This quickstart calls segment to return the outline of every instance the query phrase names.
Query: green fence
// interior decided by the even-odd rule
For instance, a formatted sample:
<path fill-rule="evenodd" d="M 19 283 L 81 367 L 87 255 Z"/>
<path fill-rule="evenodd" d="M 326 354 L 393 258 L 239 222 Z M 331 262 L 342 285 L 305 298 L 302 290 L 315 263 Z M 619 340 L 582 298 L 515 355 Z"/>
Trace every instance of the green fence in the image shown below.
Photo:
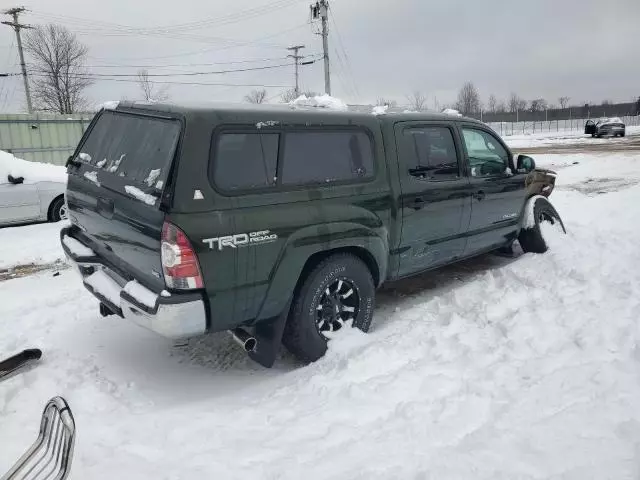
<path fill-rule="evenodd" d="M 93 114 L 54 115 L 50 114 L 0 114 L 0 150 L 11 152 L 16 156 L 23 159 L 60 165 L 64 165 L 68 156 L 73 152 L 83 133 L 91 121 Z"/>

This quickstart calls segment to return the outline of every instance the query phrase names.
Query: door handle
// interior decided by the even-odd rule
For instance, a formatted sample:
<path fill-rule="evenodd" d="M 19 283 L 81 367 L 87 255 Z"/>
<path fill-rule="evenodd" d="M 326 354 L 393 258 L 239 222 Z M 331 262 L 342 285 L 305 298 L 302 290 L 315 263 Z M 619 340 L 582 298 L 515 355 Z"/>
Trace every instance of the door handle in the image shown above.
<path fill-rule="evenodd" d="M 484 199 L 486 195 L 484 191 L 480 190 L 480 191 L 474 193 L 473 196 L 476 200 L 481 201 Z"/>
<path fill-rule="evenodd" d="M 426 204 L 426 203 L 423 198 L 419 197 L 416 197 L 410 205 L 410 208 L 417 210 L 422 209 Z"/>

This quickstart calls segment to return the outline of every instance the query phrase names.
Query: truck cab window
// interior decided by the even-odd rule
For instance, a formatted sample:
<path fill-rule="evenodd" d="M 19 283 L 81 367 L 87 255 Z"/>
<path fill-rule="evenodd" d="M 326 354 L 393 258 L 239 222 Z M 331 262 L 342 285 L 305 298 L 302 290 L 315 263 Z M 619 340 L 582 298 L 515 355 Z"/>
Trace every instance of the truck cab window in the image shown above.
<path fill-rule="evenodd" d="M 448 127 L 434 126 L 430 127 L 409 128 L 404 130 L 405 148 L 407 156 L 405 164 L 412 176 L 422 177 L 437 180 L 444 180 L 458 177 L 459 172 L 457 154 L 452 132 Z"/>
<path fill-rule="evenodd" d="M 507 151 L 494 136 L 487 132 L 482 130 L 463 127 L 462 132 L 469 160 L 471 177 L 499 176 L 504 174 L 508 166 L 508 155 Z"/>

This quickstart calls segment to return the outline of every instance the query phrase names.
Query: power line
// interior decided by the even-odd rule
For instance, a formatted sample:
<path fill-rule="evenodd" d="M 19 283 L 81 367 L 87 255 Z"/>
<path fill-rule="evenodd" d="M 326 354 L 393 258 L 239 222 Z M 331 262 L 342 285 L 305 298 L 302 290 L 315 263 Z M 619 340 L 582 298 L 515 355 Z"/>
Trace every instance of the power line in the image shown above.
<path fill-rule="evenodd" d="M 18 83 L 17 81 L 13 81 L 13 88 L 10 95 L 9 90 L 9 86 L 7 87 L 4 101 L 3 102 L 3 110 L 8 107 L 11 101 L 12 101 L 16 91 Z M 18 54 L 19 53 L 15 52 L 14 55 L 15 62 L 19 61 L 18 60 Z"/>
<path fill-rule="evenodd" d="M 13 48 L 15 44 L 15 40 L 12 40 L 12 42 L 9 48 L 5 63 L 8 67 L 13 52 Z M 5 86 L 5 82 L 2 82 L 2 84 L 0 84 L 0 99 L 2 98 L 2 94 L 4 93 Z M 7 85 L 7 91 L 9 87 Z"/>
<path fill-rule="evenodd" d="M 214 86 L 241 87 L 256 87 L 279 88 L 292 88 L 291 85 L 255 83 L 234 83 L 212 82 L 198 82 L 178 81 L 158 80 L 154 80 L 154 83 L 160 84 L 179 85 L 191 85 Z M 129 78 L 118 78 L 96 77 L 92 77 L 88 74 L 82 78 L 90 79 L 96 81 L 108 81 L 130 83 L 138 83 L 140 80 Z M 43 74 L 32 74 L 32 76 L 41 77 L 47 77 Z"/>
<path fill-rule="evenodd" d="M 155 68 L 178 67 L 193 67 L 200 66 L 223 65 L 241 64 L 266 62 L 280 60 L 285 60 L 289 57 L 283 56 L 279 57 L 265 58 L 218 62 L 196 63 L 170 64 L 117 64 L 91 65 L 84 65 L 89 68 Z"/>
<path fill-rule="evenodd" d="M 335 55 L 339 68 L 336 68 L 335 71 L 342 86 L 346 94 L 350 96 L 355 97 L 354 93 L 353 88 L 345 78 L 347 74 L 344 64 L 341 59 L 337 49 L 334 48 Z"/>
<path fill-rule="evenodd" d="M 344 46 L 335 18 L 335 14 L 332 8 L 329 13 L 336 35 L 338 41 L 338 45 L 342 52 L 346 66 L 345 73 L 349 76 L 352 83 L 358 100 L 359 100 L 360 96 L 360 92 L 356 81 L 351 68 L 351 62 L 348 54 Z"/>
<path fill-rule="evenodd" d="M 165 73 L 159 74 L 149 73 L 148 77 L 160 77 L 183 76 L 195 76 L 219 74 L 224 74 L 242 72 L 280 68 L 289 67 L 294 64 L 288 63 L 276 65 L 238 69 L 222 70 L 216 71 L 194 72 Z M 75 72 L 68 75 L 80 77 L 84 76 L 99 77 L 137 77 L 139 74 L 125 74 L 115 73 L 111 74 L 93 73 L 85 73 Z M 33 70 L 34 72 L 41 73 L 47 73 L 44 71 Z"/>
<path fill-rule="evenodd" d="M 258 42 L 284 34 L 308 25 L 306 21 L 304 24 L 300 24 L 290 28 L 252 40 L 246 41 L 240 45 L 220 47 L 218 48 L 208 48 L 175 54 L 157 56 L 135 57 L 124 58 L 125 61 L 140 60 L 148 60 L 170 58 L 183 57 L 211 52 L 215 52 L 244 46 L 256 45 L 260 45 Z M 99 60 L 113 60 L 114 58 L 97 57 L 89 55 L 89 57 Z M 278 46 L 278 48 L 285 48 L 282 46 Z"/>
<path fill-rule="evenodd" d="M 87 19 L 51 13 L 41 12 L 33 15 L 41 17 L 53 19 L 83 26 L 88 26 L 94 29 L 98 28 L 109 29 L 114 32 L 119 33 L 128 33 L 145 35 L 158 34 L 167 34 L 192 30 L 207 28 L 214 26 L 222 26 L 236 23 L 261 16 L 293 5 L 303 0 L 280 0 L 244 10 L 238 11 L 222 17 L 212 18 L 190 22 L 152 27 L 135 27 L 118 23 Z"/>

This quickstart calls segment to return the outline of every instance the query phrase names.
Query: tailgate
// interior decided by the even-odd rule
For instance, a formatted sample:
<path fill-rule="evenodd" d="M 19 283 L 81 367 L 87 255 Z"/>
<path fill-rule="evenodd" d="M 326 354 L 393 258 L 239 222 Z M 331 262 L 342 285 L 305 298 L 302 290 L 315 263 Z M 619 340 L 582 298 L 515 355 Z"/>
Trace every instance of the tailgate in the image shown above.
<path fill-rule="evenodd" d="M 82 240 L 107 264 L 126 278 L 133 277 L 149 288 L 158 291 L 164 288 L 160 251 L 162 227 L 165 215 L 161 208 L 161 200 L 167 193 L 167 185 L 181 130 L 180 120 L 108 110 L 99 113 L 82 140 L 68 166 L 69 175 L 66 196 L 70 220 L 76 227 L 74 234 Z"/>

